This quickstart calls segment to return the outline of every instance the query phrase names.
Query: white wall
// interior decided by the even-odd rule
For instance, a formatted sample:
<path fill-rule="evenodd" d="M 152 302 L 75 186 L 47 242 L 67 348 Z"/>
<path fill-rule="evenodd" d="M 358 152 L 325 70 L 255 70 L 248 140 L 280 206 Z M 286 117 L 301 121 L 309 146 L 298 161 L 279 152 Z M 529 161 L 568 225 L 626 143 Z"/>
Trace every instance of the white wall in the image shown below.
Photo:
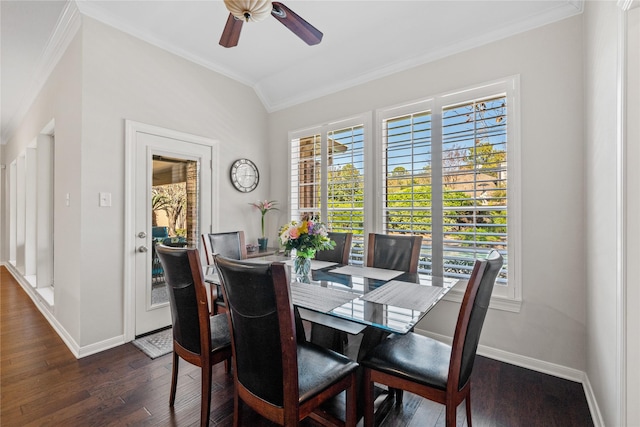
<path fill-rule="evenodd" d="M 640 6 L 636 0 L 636 8 L 628 12 L 628 43 L 627 50 L 628 54 L 627 75 L 628 82 L 627 115 L 626 119 L 627 129 L 627 148 L 626 165 L 628 202 L 626 215 L 627 237 L 626 257 L 627 279 L 627 345 L 628 349 L 626 358 L 627 364 L 627 425 L 632 426 L 640 426 L 640 391 L 640 366 L 637 362 L 640 358 L 640 290 L 640 226 L 640 167 L 640 102 Z"/>
<path fill-rule="evenodd" d="M 586 170 L 585 179 L 587 191 L 585 204 L 587 249 L 586 257 L 587 275 L 588 337 L 587 342 L 588 364 L 586 369 L 606 425 L 621 425 L 616 408 L 620 397 L 616 385 L 616 373 L 619 367 L 617 349 L 619 348 L 616 331 L 616 106 L 617 6 L 614 2 L 588 2 L 584 11 L 585 61 L 585 88 Z"/>
<path fill-rule="evenodd" d="M 56 119 L 56 147 L 53 160 L 61 167 L 56 167 L 54 180 L 56 197 L 54 201 L 56 248 L 57 255 L 55 259 L 56 281 L 56 305 L 54 312 L 56 326 L 63 334 L 68 343 L 78 342 L 80 334 L 79 312 L 80 308 L 79 294 L 80 278 L 78 263 L 80 251 L 80 211 L 77 203 L 80 185 L 81 101 L 81 37 L 76 35 L 53 71 L 11 140 L 1 147 L 4 160 L 9 164 L 35 139 L 52 119 Z M 64 200 L 65 193 L 72 194 L 72 203 L 70 207 L 65 207 Z M 3 254 L 8 254 L 8 248 L 3 241 Z"/>
<path fill-rule="evenodd" d="M 351 115 L 520 73 L 522 123 L 522 222 L 525 226 L 522 235 L 522 275 L 523 302 L 520 314 L 490 309 L 484 328 L 481 343 L 491 347 L 578 370 L 586 369 L 586 311 L 583 221 L 583 165 L 584 153 L 582 103 L 582 24 L 579 16 L 412 69 L 289 109 L 272 113 L 270 121 L 270 136 L 273 149 L 271 157 L 273 165 L 287 158 L 287 132 Z M 418 327 L 451 337 L 459 304 L 446 302 L 433 310 Z M 275 199 L 287 201 L 287 170 L 281 168 L 272 170 L 271 189 Z"/>
<path fill-rule="evenodd" d="M 55 166 L 55 320 L 62 334 L 79 353 L 117 342 L 123 335 L 124 249 L 124 120 L 128 119 L 220 140 L 219 180 L 221 197 L 217 221 L 220 230 L 245 229 L 250 241 L 259 236 L 259 216 L 247 203 L 268 197 L 267 177 L 252 194 L 241 194 L 233 189 L 228 178 L 229 168 L 233 160 L 244 156 L 254 160 L 265 178 L 270 173 L 267 158 L 267 113 L 251 88 L 173 55 L 89 18 L 83 17 L 80 31 L 45 85 L 16 134 L 3 148 L 3 161 L 11 162 L 40 132 L 53 118 L 56 128 Z M 112 192 L 112 207 L 103 209 L 98 206 L 98 192 Z M 64 206 L 67 192 L 70 196 L 70 207 Z"/>
<path fill-rule="evenodd" d="M 220 183 L 219 225 L 221 230 L 246 229 L 250 238 L 257 236 L 258 219 L 248 206 L 265 188 L 264 184 L 256 193 L 245 195 L 233 190 L 227 178 L 230 164 L 238 157 L 248 157 L 254 160 L 262 171 L 268 169 L 264 161 L 267 151 L 266 136 L 267 114 L 252 89 L 89 18 L 84 17 L 83 23 L 83 122 L 81 206 L 83 221 L 81 225 L 81 276 L 88 279 L 80 288 L 82 333 L 80 345 L 85 346 L 123 333 L 123 314 L 124 182 L 124 125 L 126 119 L 203 136 L 221 141 L 219 169 L 214 171 Z M 112 208 L 101 208 L 98 204 L 98 192 L 111 192 Z"/>
<path fill-rule="evenodd" d="M 630 217 L 626 237 L 630 245 L 627 261 L 633 264 L 627 271 L 627 285 L 624 286 L 623 255 L 617 251 L 622 247 L 623 237 L 618 235 L 618 226 L 626 205 L 629 213 L 637 212 L 638 200 L 637 163 L 627 156 L 627 165 L 634 169 L 626 176 L 630 179 L 627 193 L 618 198 L 619 181 L 624 170 L 617 163 L 623 157 L 619 152 L 619 119 L 621 99 L 618 89 L 621 82 L 622 52 L 620 41 L 625 38 L 624 12 L 618 7 L 624 2 L 586 2 L 584 17 L 585 51 L 585 97 L 586 173 L 587 250 L 586 260 L 588 285 L 587 306 L 589 315 L 587 325 L 587 345 L 588 363 L 586 371 L 600 410 L 600 416 L 605 425 L 638 425 L 638 392 L 640 385 L 637 366 L 639 326 L 637 322 L 638 295 L 637 254 L 638 237 L 637 218 Z M 627 41 L 636 48 L 629 51 L 628 60 L 635 64 L 635 75 L 629 76 L 633 91 L 627 87 L 626 95 L 631 103 L 629 120 L 633 123 L 628 129 L 628 153 L 638 159 L 638 79 L 637 71 L 638 51 L 637 8 L 634 13 L 636 29 L 626 34 L 634 39 Z M 627 327 L 628 345 L 628 368 L 623 364 L 625 323 Z M 632 300 L 619 300 L 625 291 Z M 625 320 L 623 312 L 625 305 L 630 311 Z M 625 388 L 628 394 L 626 402 L 623 395 Z"/>

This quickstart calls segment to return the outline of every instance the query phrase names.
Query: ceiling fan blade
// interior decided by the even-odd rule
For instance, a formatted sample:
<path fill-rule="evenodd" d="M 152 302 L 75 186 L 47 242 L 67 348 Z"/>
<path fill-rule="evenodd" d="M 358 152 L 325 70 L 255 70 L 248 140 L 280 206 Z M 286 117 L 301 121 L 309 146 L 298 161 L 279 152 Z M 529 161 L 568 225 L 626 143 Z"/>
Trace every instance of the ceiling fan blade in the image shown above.
<path fill-rule="evenodd" d="M 324 33 L 321 32 L 280 2 L 272 2 L 273 9 L 271 14 L 306 43 L 309 45 L 317 45 L 322 39 Z"/>
<path fill-rule="evenodd" d="M 219 42 L 220 45 L 227 48 L 237 46 L 239 40 L 240 34 L 242 27 L 244 21 L 237 19 L 230 13 L 226 24 Z"/>

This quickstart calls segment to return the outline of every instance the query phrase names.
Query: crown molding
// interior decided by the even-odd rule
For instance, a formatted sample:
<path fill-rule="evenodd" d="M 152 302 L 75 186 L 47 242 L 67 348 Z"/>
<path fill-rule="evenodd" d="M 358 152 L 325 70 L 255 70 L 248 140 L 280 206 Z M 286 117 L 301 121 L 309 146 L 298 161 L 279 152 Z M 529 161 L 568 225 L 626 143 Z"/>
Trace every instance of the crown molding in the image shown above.
<path fill-rule="evenodd" d="M 136 38 L 175 55 L 246 85 L 252 87 L 253 83 L 223 66 L 208 60 L 199 55 L 195 55 L 169 42 L 160 39 L 133 26 L 123 22 L 117 17 L 107 12 L 90 1 L 84 0 L 76 0 L 77 5 L 81 14 L 96 20 L 102 23 L 132 36 Z"/>
<path fill-rule="evenodd" d="M 623 11 L 628 11 L 632 9 L 636 8 L 640 6 L 640 0 L 617 0 L 617 7 Z"/>
<path fill-rule="evenodd" d="M 1 137 L 1 143 L 6 144 L 13 136 L 19 124 L 23 119 L 55 67 L 58 63 L 81 26 L 81 17 L 74 1 L 67 2 L 57 21 L 53 31 L 49 39 L 38 60 L 38 66 L 35 72 L 32 80 L 22 99 L 20 106 L 13 115 L 5 129 L 3 129 Z"/>
<path fill-rule="evenodd" d="M 86 16 L 110 26 L 177 56 L 246 85 L 253 89 L 268 113 L 284 109 L 347 89 L 434 61 L 558 21 L 582 13 L 584 8 L 584 0 L 568 0 L 562 5 L 531 17 L 524 22 L 520 22 L 480 37 L 464 40 L 427 54 L 392 63 L 367 73 L 344 79 L 340 82 L 321 85 L 308 85 L 306 91 L 298 91 L 295 95 L 281 98 L 268 89 L 270 81 L 279 78 L 277 74 L 256 83 L 248 80 L 221 65 L 215 63 L 155 37 L 120 21 L 114 16 L 86 0 L 76 0 L 68 2 L 59 19 L 55 29 L 41 57 L 39 69 L 29 89 L 25 94 L 21 107 L 13 116 L 1 136 L 3 145 L 10 139 L 52 71 L 81 25 L 81 16 Z M 638 0 L 617 0 L 620 7 L 633 7 L 638 4 Z"/>
<path fill-rule="evenodd" d="M 253 89 L 268 113 L 281 110 L 387 76 L 414 67 L 441 59 L 445 57 L 558 21 L 582 13 L 584 8 L 584 0 L 567 0 L 563 5 L 536 15 L 532 16 L 526 20 L 478 38 L 463 41 L 425 55 L 390 64 L 365 74 L 359 75 L 336 84 L 318 85 L 308 85 L 304 91 L 299 91 L 291 97 L 279 98 L 267 89 L 269 81 L 279 78 L 277 74 L 256 83 L 245 78 L 222 66 L 197 55 L 192 54 L 168 42 L 159 39 L 134 27 L 124 23 L 102 9 L 85 0 L 76 0 L 79 9 L 82 14 L 124 32 L 173 54 L 246 85 Z"/>
<path fill-rule="evenodd" d="M 403 61 L 396 62 L 350 79 L 345 80 L 337 84 L 321 86 L 317 86 L 315 90 L 310 90 L 279 101 L 272 99 L 263 88 L 263 81 L 254 85 L 254 89 L 269 113 L 284 109 L 375 80 L 412 68 L 442 59 L 455 54 L 469 50 L 556 22 L 583 13 L 585 0 L 567 0 L 564 5 L 532 16 L 525 21 L 518 22 L 480 37 L 476 37 L 458 42 L 420 56 L 415 56 Z M 640 0 L 618 0 L 622 1 L 633 1 L 637 2 Z M 268 77 L 277 79 L 277 75 Z"/>

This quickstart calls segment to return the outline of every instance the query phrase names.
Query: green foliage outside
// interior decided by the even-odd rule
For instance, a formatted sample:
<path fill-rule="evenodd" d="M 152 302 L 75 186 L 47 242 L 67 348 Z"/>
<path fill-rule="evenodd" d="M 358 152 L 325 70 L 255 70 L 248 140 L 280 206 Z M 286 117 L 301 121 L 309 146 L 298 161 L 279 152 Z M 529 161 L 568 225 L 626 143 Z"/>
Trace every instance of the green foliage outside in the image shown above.
<path fill-rule="evenodd" d="M 154 226 L 157 225 L 157 212 L 164 211 L 166 215 L 168 223 L 168 231 L 170 236 L 186 236 L 186 206 L 187 202 L 186 191 L 186 183 L 171 184 L 152 187 L 152 222 Z"/>

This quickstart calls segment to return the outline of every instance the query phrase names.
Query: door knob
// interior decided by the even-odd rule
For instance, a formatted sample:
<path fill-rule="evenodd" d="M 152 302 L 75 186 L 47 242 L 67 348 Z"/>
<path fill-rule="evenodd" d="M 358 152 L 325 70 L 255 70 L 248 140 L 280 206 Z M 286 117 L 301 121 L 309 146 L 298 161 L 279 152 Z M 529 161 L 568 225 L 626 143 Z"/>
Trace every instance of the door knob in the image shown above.
<path fill-rule="evenodd" d="M 144 253 L 148 251 L 148 248 L 145 246 L 141 246 L 138 248 L 138 252 Z"/>

